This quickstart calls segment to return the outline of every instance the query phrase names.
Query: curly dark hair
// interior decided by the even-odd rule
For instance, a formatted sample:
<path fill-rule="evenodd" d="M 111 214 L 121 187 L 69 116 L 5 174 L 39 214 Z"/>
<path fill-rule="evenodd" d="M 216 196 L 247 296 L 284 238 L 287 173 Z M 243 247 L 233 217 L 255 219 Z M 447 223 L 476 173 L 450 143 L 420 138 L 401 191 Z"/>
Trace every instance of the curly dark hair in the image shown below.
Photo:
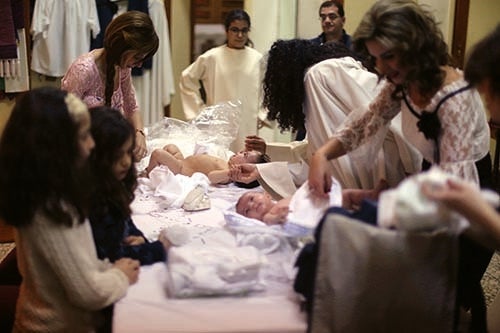
<path fill-rule="evenodd" d="M 96 145 L 92 153 L 89 158 L 89 163 L 93 178 L 93 182 L 91 216 L 101 217 L 109 213 L 110 209 L 121 214 L 123 218 L 127 218 L 131 213 L 130 203 L 134 200 L 134 191 L 137 186 L 137 177 L 132 152 L 135 145 L 135 132 L 134 128 L 118 110 L 105 106 L 90 108 L 92 124 L 91 131 Z M 124 180 L 118 180 L 113 173 L 113 166 L 120 157 L 122 153 L 121 149 L 128 139 L 132 139 L 132 146 L 129 152 L 132 162 Z"/>
<path fill-rule="evenodd" d="M 17 227 L 30 224 L 38 210 L 56 223 L 72 226 L 74 217 L 64 204 L 68 205 L 75 209 L 80 222 L 85 221 L 88 183 L 84 172 L 79 141 L 79 131 L 82 124 L 90 121 L 87 108 L 77 97 L 62 90 L 50 87 L 44 87 L 29 91 L 18 99 L 3 132 L 0 143 L 0 217 L 7 223 Z"/>
<path fill-rule="evenodd" d="M 305 116 L 302 109 L 304 97 L 304 76 L 307 69 L 311 66 L 324 60 L 332 58 L 351 57 L 360 60 L 357 56 L 342 43 L 328 43 L 319 45 L 309 40 L 303 39 L 293 39 L 289 40 L 277 40 L 271 47 L 267 55 L 267 66 L 263 83 L 264 96 L 263 99 L 263 107 L 268 108 L 268 113 L 267 117 L 271 120 L 277 120 L 279 126 L 281 130 L 300 130 L 305 129 Z"/>
<path fill-rule="evenodd" d="M 411 0 L 378 0 L 363 17 L 353 36 L 353 47 L 356 52 L 368 58 L 370 56 L 366 47 L 366 42 L 372 40 L 377 41 L 386 47 L 395 51 L 400 57 L 401 65 L 408 68 L 407 82 L 415 82 L 422 95 L 432 95 L 443 83 L 445 74 L 440 67 L 446 65 L 451 65 L 452 61 L 441 31 L 431 12 L 427 10 L 424 5 L 420 5 Z"/>

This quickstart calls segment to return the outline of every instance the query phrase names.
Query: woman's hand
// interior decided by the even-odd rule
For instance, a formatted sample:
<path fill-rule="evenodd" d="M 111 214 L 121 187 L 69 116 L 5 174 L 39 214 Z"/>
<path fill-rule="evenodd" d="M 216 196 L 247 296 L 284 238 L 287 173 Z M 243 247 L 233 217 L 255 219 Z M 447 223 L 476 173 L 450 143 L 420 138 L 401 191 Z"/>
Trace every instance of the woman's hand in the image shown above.
<path fill-rule="evenodd" d="M 143 130 L 136 130 L 136 140 L 134 152 L 134 156 L 136 161 L 139 161 L 143 159 L 147 154 L 146 138 Z"/>
<path fill-rule="evenodd" d="M 332 185 L 331 176 L 329 170 L 329 164 L 327 159 L 325 155 L 318 150 L 318 151 L 313 154 L 310 161 L 309 178 L 309 188 L 311 193 L 316 196 L 321 197 L 328 197 L 328 194 Z"/>
<path fill-rule="evenodd" d="M 129 284 L 133 284 L 137 282 L 140 270 L 140 263 L 138 260 L 134 260 L 129 258 L 123 258 L 116 260 L 113 266 L 114 267 L 120 269 L 127 277 L 129 281 Z"/>
<path fill-rule="evenodd" d="M 250 150 L 254 150 L 262 153 L 263 155 L 266 151 L 266 147 L 267 147 L 266 143 L 264 139 L 258 136 L 252 135 L 245 137 L 245 150 L 250 151 Z"/>

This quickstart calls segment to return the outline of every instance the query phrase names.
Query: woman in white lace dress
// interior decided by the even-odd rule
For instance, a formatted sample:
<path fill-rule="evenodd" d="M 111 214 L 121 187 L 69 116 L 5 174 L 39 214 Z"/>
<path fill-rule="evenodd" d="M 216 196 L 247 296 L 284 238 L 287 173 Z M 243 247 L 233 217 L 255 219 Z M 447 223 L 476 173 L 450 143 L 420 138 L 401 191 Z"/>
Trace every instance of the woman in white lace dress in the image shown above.
<path fill-rule="evenodd" d="M 432 14 L 422 6 L 410 0 L 380 0 L 366 13 L 354 35 L 354 44 L 357 51 L 370 56 L 376 69 L 387 81 L 376 98 L 372 101 L 364 112 L 354 113 L 336 133 L 322 146 L 315 152 L 310 164 L 309 181 L 311 187 L 318 196 L 326 196 L 331 184 L 328 169 L 328 161 L 339 157 L 357 148 L 372 137 L 400 112 L 402 117 L 402 130 L 406 140 L 418 149 L 429 164 L 437 164 L 446 171 L 485 186 L 489 186 L 491 181 L 491 160 L 489 154 L 489 131 L 484 108 L 478 92 L 465 81 L 461 71 L 452 67 L 446 44 Z"/>

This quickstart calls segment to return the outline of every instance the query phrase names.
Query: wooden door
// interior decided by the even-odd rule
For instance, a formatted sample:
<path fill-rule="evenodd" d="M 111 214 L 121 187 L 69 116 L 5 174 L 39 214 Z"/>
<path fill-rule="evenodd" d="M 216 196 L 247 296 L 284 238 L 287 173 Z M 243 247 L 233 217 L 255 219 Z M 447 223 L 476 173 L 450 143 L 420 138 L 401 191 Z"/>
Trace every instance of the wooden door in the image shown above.
<path fill-rule="evenodd" d="M 231 10 L 239 8 L 244 8 L 244 0 L 191 0 L 191 53 L 191 61 L 193 61 L 197 53 L 195 47 L 195 25 L 200 24 L 223 24 L 227 13 Z"/>
<path fill-rule="evenodd" d="M 464 64 L 465 56 L 467 33 L 468 26 L 469 6 L 469 0 L 456 0 L 453 30 L 453 34 L 451 50 L 451 54 L 456 62 L 456 64 L 459 68 L 463 68 Z"/>

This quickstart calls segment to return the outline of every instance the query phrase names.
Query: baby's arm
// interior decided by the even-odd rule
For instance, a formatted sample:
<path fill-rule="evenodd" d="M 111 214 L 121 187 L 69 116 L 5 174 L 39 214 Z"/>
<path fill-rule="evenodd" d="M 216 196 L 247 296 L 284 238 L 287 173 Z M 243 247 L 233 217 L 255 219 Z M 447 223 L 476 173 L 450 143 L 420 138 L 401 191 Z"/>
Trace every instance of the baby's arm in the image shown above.
<path fill-rule="evenodd" d="M 224 169 L 222 170 L 216 170 L 209 172 L 207 176 L 212 184 L 226 184 L 232 181 L 229 175 L 229 169 Z"/>
<path fill-rule="evenodd" d="M 287 218 L 289 211 L 289 206 L 291 198 L 286 198 L 277 202 L 263 217 L 263 222 L 270 225 L 277 224 L 283 224 L 287 222 Z"/>

